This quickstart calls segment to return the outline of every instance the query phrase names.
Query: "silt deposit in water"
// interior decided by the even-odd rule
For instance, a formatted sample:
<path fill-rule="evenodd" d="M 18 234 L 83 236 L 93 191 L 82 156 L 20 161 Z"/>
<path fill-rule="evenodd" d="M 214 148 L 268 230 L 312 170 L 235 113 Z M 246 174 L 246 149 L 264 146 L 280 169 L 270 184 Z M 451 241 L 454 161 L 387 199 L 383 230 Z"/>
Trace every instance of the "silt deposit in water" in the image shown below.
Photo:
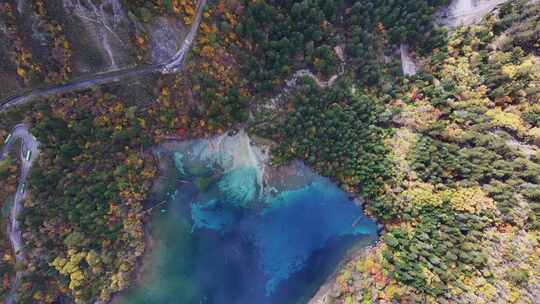
<path fill-rule="evenodd" d="M 263 304 L 306 303 L 324 281 L 336 268 L 339 262 L 353 245 L 360 246 L 372 243 L 378 237 L 376 224 L 364 216 L 360 207 L 350 200 L 348 195 L 327 179 L 319 176 L 299 162 L 280 169 L 265 169 L 265 153 L 253 146 L 245 133 L 241 132 L 233 136 L 225 135 L 213 139 L 164 144 L 156 150 L 163 172 L 157 187 L 157 200 L 168 202 L 154 209 L 151 226 L 154 242 L 149 259 L 145 263 L 141 282 L 121 298 L 121 303 L 156 303 Z"/>

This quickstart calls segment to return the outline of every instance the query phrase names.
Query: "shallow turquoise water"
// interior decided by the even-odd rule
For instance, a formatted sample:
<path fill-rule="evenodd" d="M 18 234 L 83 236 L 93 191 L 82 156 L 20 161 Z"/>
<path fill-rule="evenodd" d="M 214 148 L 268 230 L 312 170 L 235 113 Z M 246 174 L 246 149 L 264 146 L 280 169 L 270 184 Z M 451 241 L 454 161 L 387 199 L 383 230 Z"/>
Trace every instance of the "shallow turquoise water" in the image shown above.
<path fill-rule="evenodd" d="M 163 173 L 165 186 L 155 200 L 165 199 L 168 203 L 162 210 L 156 209 L 153 215 L 152 227 L 155 243 L 150 260 L 146 264 L 142 282 L 122 297 L 120 303 L 175 303 L 244 304 L 305 303 L 337 265 L 348 249 L 355 245 L 372 243 L 377 237 L 377 228 L 375 223 L 363 216 L 362 210 L 349 199 L 348 195 L 328 180 L 318 176 L 300 163 L 293 164 L 289 171 L 294 173 L 264 186 L 259 182 L 259 168 L 251 162 L 239 163 L 235 156 L 246 151 L 211 149 L 204 140 L 161 147 L 157 152 L 166 169 Z"/>

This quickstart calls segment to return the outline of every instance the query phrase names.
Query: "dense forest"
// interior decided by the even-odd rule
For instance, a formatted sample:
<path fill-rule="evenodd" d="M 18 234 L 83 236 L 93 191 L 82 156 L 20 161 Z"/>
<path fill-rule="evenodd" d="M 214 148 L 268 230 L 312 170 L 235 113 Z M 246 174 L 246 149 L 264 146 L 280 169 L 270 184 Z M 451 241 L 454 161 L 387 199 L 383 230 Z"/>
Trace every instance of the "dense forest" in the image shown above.
<path fill-rule="evenodd" d="M 50 104 L 34 104 L 30 110 L 35 114 L 26 117 L 33 126 L 32 132 L 41 144 L 39 161 L 32 170 L 28 180 L 31 196 L 24 201 L 24 210 L 19 217 L 24 232 L 25 252 L 28 262 L 23 266 L 25 271 L 19 293 L 21 303 L 30 303 L 34 301 L 51 302 L 60 294 L 68 291 L 77 302 L 86 303 L 92 299 L 107 301 L 112 293 L 126 287 L 136 260 L 144 251 L 142 219 L 144 214 L 142 204 L 148 191 L 155 172 L 152 159 L 139 151 L 148 143 L 144 136 L 138 136 L 145 121 L 136 115 L 136 106 L 130 106 L 112 94 L 97 91 L 64 96 Z"/>
<path fill-rule="evenodd" d="M 357 79 L 371 85 L 377 84 L 383 73 L 381 63 L 385 55 L 390 56 L 393 48 L 387 46 L 408 43 L 427 50 L 436 45 L 440 35 L 438 31 L 433 31 L 432 20 L 435 9 L 449 3 L 445 0 L 435 1 L 337 1 L 321 0 L 309 1 L 245 1 L 244 11 L 234 32 L 246 40 L 248 52 L 241 52 L 240 57 L 245 64 L 243 71 L 256 93 L 265 93 L 271 91 L 275 86 L 290 77 L 292 73 L 300 68 L 306 67 L 322 77 L 328 77 L 336 72 L 339 60 L 334 50 L 336 46 L 343 46 L 349 62 Z"/>
<path fill-rule="evenodd" d="M 387 210 L 393 210 L 393 220 L 388 223 L 381 243 L 347 265 L 336 281 L 337 303 L 367 303 L 396 299 L 408 302 L 449 303 L 535 303 L 538 299 L 540 266 L 539 249 L 540 156 L 538 122 L 535 118 L 538 112 L 540 69 L 538 58 L 537 30 L 539 5 L 526 5 L 523 0 L 504 5 L 497 14 L 487 17 L 481 24 L 456 30 L 449 38 L 446 46 L 435 51 L 418 76 L 398 82 L 387 107 L 393 113 L 394 137 L 389 141 L 395 163 L 396 180 L 387 184 L 394 199 L 386 201 L 390 205 L 377 216 L 384 218 Z"/>
<path fill-rule="evenodd" d="M 254 0 L 212 1 L 205 10 L 196 41 L 181 73 L 158 75 L 42 99 L 0 113 L 0 140 L 18 123 L 25 121 L 41 144 L 41 153 L 28 178 L 29 193 L 20 216 L 28 264 L 15 267 L 3 227 L 0 246 L 6 249 L 0 259 L 0 296 L 8 290 L 16 267 L 24 273 L 18 293 L 20 303 L 51 303 L 62 298 L 81 303 L 105 302 L 132 283 L 137 264 L 145 249 L 145 201 L 156 171 L 150 148 L 166 139 L 185 139 L 211 136 L 239 126 L 275 142 L 271 163 L 277 166 L 299 158 L 323 175 L 332 178 L 344 189 L 363 198 L 367 212 L 385 225 L 380 242 L 343 267 L 332 286 L 332 303 L 420 302 L 438 303 L 534 303 L 540 296 L 539 220 L 540 214 L 540 44 L 540 5 L 513 0 L 475 26 L 458 28 L 448 35 L 446 29 L 433 27 L 434 13 L 450 1 L 420 0 L 349 1 L 315 0 L 292 1 Z M 0 18 L 5 23 L 0 38 L 9 37 L 14 43 L 0 47 L 1 68 L 16 72 L 26 88 L 45 82 L 59 83 L 70 77 L 73 55 L 62 20 L 54 14 L 52 2 L 30 1 L 47 33 L 47 58 L 31 54 L 30 39 L 20 29 L 23 17 L 18 14 L 13 0 L 0 5 Z M 195 1 L 122 1 L 128 12 L 145 25 L 162 16 L 177 19 L 187 26 L 193 22 Z M 4 206 L 16 187 L 18 169 L 13 158 L 0 162 L 0 205 Z M 398 50 L 401 43 L 409 45 L 422 64 L 417 75 L 406 77 L 401 74 Z M 139 63 L 149 61 L 149 32 L 134 28 L 130 33 Z M 297 71 L 308 69 L 314 75 L 296 78 Z M 319 84 L 338 76 L 332 87 Z"/>

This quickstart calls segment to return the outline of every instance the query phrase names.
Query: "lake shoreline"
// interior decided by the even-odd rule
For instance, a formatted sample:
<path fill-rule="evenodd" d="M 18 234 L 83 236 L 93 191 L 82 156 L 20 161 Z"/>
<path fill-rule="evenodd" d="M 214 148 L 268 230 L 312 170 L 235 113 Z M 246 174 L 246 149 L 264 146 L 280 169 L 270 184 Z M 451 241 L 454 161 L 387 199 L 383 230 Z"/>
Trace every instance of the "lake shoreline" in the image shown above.
<path fill-rule="evenodd" d="M 121 298 L 128 294 L 132 288 L 134 288 L 143 282 L 143 278 L 145 274 L 145 268 L 151 261 L 154 246 L 156 243 L 156 239 L 152 231 L 150 215 L 148 215 L 143 225 L 144 227 L 144 239 L 145 249 L 143 254 L 139 258 L 135 264 L 134 269 L 131 275 L 130 282 L 129 286 L 126 288 L 113 294 L 110 299 L 109 304 L 121 304 Z M 96 304 L 100 304 L 102 302 L 97 301 Z"/>
<path fill-rule="evenodd" d="M 347 195 L 349 201 L 360 208 L 362 211 L 358 216 L 359 218 L 364 217 L 374 221 L 377 225 L 377 237 L 358 241 L 346 252 L 344 257 L 340 259 L 339 263 L 329 276 L 323 279 L 323 283 L 313 291 L 313 295 L 308 297 L 310 304 L 326 303 L 319 301 L 330 292 L 332 285 L 343 266 L 350 262 L 353 258 L 362 254 L 364 250 L 374 245 L 373 242 L 378 242 L 378 238 L 381 230 L 381 225 L 374 220 L 373 217 L 366 213 L 364 209 L 365 203 L 358 193 L 354 193 L 338 186 L 335 182 L 328 178 L 329 181 L 333 183 Z M 139 285 L 143 284 L 151 263 L 157 241 L 152 221 L 152 212 L 147 212 L 160 203 L 161 199 L 150 194 L 149 198 L 145 204 L 147 214 L 144 220 L 144 230 L 145 234 L 144 238 L 145 248 L 144 252 L 136 263 L 130 281 L 129 287 L 112 295 L 110 303 L 115 304 L 121 304 L 124 297 Z M 291 186 L 286 183 L 289 177 L 294 176 L 295 170 L 299 170 L 303 167 L 310 168 L 300 160 L 293 161 L 283 166 L 272 166 L 267 158 L 263 164 L 266 168 L 264 174 L 263 182 L 267 185 L 267 182 L 279 180 L 283 182 L 284 189 L 291 190 L 290 187 L 295 188 L 308 178 L 309 181 L 309 176 L 296 176 L 300 179 Z M 158 171 L 157 177 L 152 188 L 152 193 L 155 193 L 156 189 L 162 188 L 161 184 L 165 182 L 168 169 L 164 162 L 160 158 L 156 150 L 160 146 L 169 146 L 169 148 L 176 143 L 186 141 L 185 139 L 175 138 L 168 138 L 159 145 L 151 149 Z M 262 150 L 270 148 L 259 140 L 250 138 L 250 145 Z M 373 244 L 366 246 L 365 242 L 369 240 Z M 234 137 L 235 133 L 224 132 Z"/>
<path fill-rule="evenodd" d="M 367 246 L 361 247 L 357 243 L 354 247 L 350 249 L 337 266 L 334 272 L 326 278 L 325 282 L 324 282 L 311 298 L 307 304 L 327 304 L 333 302 L 328 302 L 329 299 L 338 297 L 333 295 L 335 290 L 336 280 L 339 275 L 346 265 L 347 265 L 354 260 L 362 256 L 365 252 L 370 250 L 378 246 L 380 242 L 380 239 L 373 244 Z"/>

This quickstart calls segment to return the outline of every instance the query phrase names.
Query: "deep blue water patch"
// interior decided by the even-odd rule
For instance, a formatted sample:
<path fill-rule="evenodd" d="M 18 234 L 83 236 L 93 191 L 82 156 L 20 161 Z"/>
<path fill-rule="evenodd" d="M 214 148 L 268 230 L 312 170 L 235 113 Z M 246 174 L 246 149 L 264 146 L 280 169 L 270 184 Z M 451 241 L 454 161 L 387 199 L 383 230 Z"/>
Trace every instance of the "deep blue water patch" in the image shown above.
<path fill-rule="evenodd" d="M 203 141 L 198 141 L 159 148 L 158 153 L 161 161 L 170 172 L 162 172 L 168 179 L 167 193 L 160 193 L 168 202 L 162 211 L 153 213 L 152 228 L 155 244 L 140 283 L 121 298 L 121 303 L 242 304 L 271 304 L 306 303 L 316 290 L 335 269 L 346 252 L 354 245 L 371 243 L 377 238 L 377 225 L 364 216 L 362 210 L 349 199 L 348 195 L 328 180 L 316 175 L 308 168 L 299 163 L 292 164 L 296 176 L 307 176 L 301 184 L 288 185 L 286 177 L 279 185 L 261 185 L 258 179 L 258 168 L 249 164 L 234 164 L 229 154 L 236 151 L 219 151 L 214 155 L 208 152 Z"/>

